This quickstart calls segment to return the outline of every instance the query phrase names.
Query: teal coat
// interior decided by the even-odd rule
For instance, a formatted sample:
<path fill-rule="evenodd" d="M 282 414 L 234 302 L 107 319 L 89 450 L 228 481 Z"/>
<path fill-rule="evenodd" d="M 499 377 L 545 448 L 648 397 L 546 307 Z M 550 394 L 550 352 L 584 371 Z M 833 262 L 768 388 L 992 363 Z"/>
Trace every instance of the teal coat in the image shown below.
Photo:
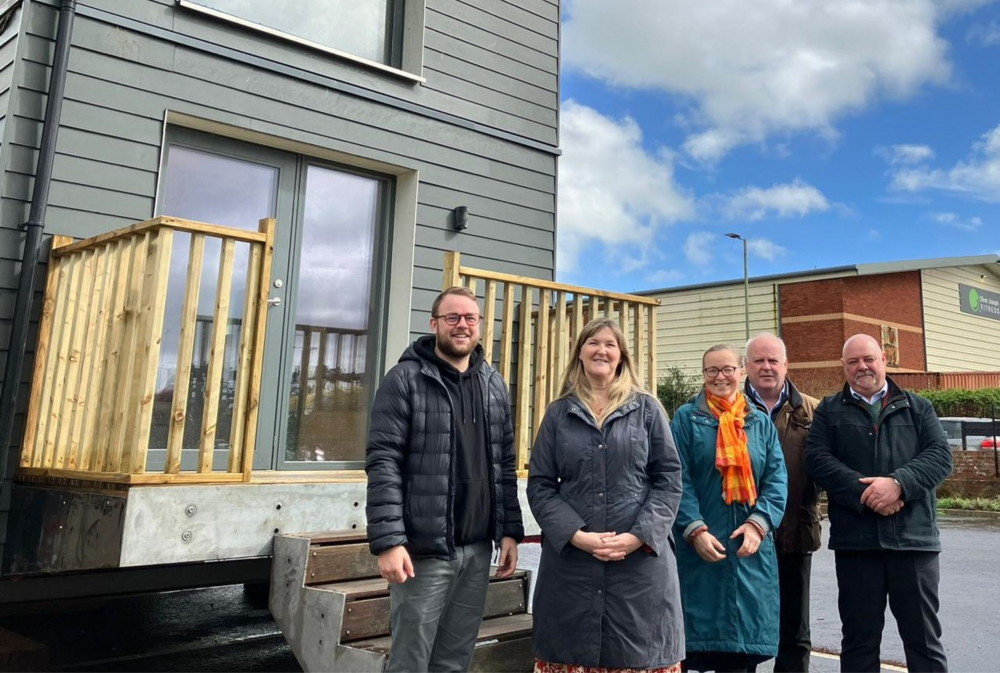
<path fill-rule="evenodd" d="M 727 506 L 722 498 L 722 479 L 715 465 L 718 421 L 710 414 L 702 391 L 694 400 L 679 408 L 670 426 L 681 459 L 684 490 L 674 528 L 677 539 L 677 559 L 688 653 L 712 651 L 734 652 L 773 656 L 777 653 L 779 630 L 779 596 L 777 562 L 773 531 L 780 524 L 787 496 L 787 478 L 785 465 L 776 429 L 768 417 L 749 403 L 745 428 L 758 497 L 753 507 L 738 503 Z M 726 559 L 715 563 L 704 562 L 686 540 L 686 535 L 701 525 L 707 525 L 710 531 L 726 548 Z M 731 533 L 749 519 L 754 519 L 767 533 L 757 553 L 747 558 L 739 558 L 736 553 L 742 543 L 742 537 L 730 541 Z"/>

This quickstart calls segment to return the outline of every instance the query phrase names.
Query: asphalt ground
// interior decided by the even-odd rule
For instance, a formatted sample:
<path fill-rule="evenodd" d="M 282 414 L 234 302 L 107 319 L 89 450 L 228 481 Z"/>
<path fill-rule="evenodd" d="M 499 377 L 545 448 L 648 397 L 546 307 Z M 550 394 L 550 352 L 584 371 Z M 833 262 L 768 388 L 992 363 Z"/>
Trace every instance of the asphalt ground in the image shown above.
<path fill-rule="evenodd" d="M 0 625 L 49 646 L 51 671 L 290 671 L 301 670 L 259 596 L 247 596 L 240 585 L 207 589 L 35 605 L 0 615 Z M 940 519 L 944 551 L 941 557 L 941 616 L 950 668 L 955 673 L 1000 671 L 1000 585 L 997 568 L 1000 563 L 1000 518 L 947 514 Z M 814 555 L 812 586 L 812 630 L 814 650 L 810 670 L 820 673 L 839 671 L 840 625 L 837 609 L 833 553 L 824 548 Z M 903 670 L 904 653 L 888 610 L 882 653 L 885 671 Z M 539 545 L 522 545 L 519 566 L 529 569 L 537 567 Z M 757 670 L 770 673 L 772 662 L 765 662 Z"/>

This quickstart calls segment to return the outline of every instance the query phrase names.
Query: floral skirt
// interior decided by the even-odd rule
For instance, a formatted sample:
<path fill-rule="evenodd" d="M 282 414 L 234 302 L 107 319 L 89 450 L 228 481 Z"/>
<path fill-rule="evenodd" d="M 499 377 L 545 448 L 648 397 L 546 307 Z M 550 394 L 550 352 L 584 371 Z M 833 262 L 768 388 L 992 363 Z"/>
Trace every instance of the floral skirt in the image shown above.
<path fill-rule="evenodd" d="M 585 666 L 577 664 L 553 663 L 535 659 L 533 673 L 681 673 L 681 666 L 679 662 L 670 666 L 652 669 L 618 668 L 612 668 L 596 666 Z"/>

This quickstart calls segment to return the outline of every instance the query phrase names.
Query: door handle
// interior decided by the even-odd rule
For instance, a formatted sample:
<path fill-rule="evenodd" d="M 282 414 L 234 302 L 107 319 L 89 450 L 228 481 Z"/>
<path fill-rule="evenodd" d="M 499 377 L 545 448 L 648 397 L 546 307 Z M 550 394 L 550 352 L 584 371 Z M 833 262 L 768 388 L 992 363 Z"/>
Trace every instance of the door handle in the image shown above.
<path fill-rule="evenodd" d="M 280 306 L 282 300 L 280 296 L 276 296 L 271 298 L 267 300 L 267 304 L 272 307 Z"/>

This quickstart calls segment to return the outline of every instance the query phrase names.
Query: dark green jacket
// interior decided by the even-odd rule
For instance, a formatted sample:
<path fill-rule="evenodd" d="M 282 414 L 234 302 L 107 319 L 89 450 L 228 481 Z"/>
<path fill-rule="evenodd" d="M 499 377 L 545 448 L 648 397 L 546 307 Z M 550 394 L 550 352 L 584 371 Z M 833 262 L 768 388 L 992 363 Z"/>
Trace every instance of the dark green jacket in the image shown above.
<path fill-rule="evenodd" d="M 852 396 L 848 385 L 839 393 L 826 397 L 816 409 L 807 444 L 806 454 L 807 468 L 816 483 L 829 494 L 828 512 L 831 525 L 829 547 L 835 550 L 904 550 L 941 551 L 936 518 L 936 488 L 952 471 L 952 454 L 943 429 L 929 401 L 900 388 L 889 378 L 887 397 L 878 425 L 874 423 L 866 407 Z M 870 476 L 888 476 L 896 479 L 902 487 L 904 507 L 893 516 L 881 516 L 860 502 L 861 496 L 867 486 L 858 480 Z"/>

